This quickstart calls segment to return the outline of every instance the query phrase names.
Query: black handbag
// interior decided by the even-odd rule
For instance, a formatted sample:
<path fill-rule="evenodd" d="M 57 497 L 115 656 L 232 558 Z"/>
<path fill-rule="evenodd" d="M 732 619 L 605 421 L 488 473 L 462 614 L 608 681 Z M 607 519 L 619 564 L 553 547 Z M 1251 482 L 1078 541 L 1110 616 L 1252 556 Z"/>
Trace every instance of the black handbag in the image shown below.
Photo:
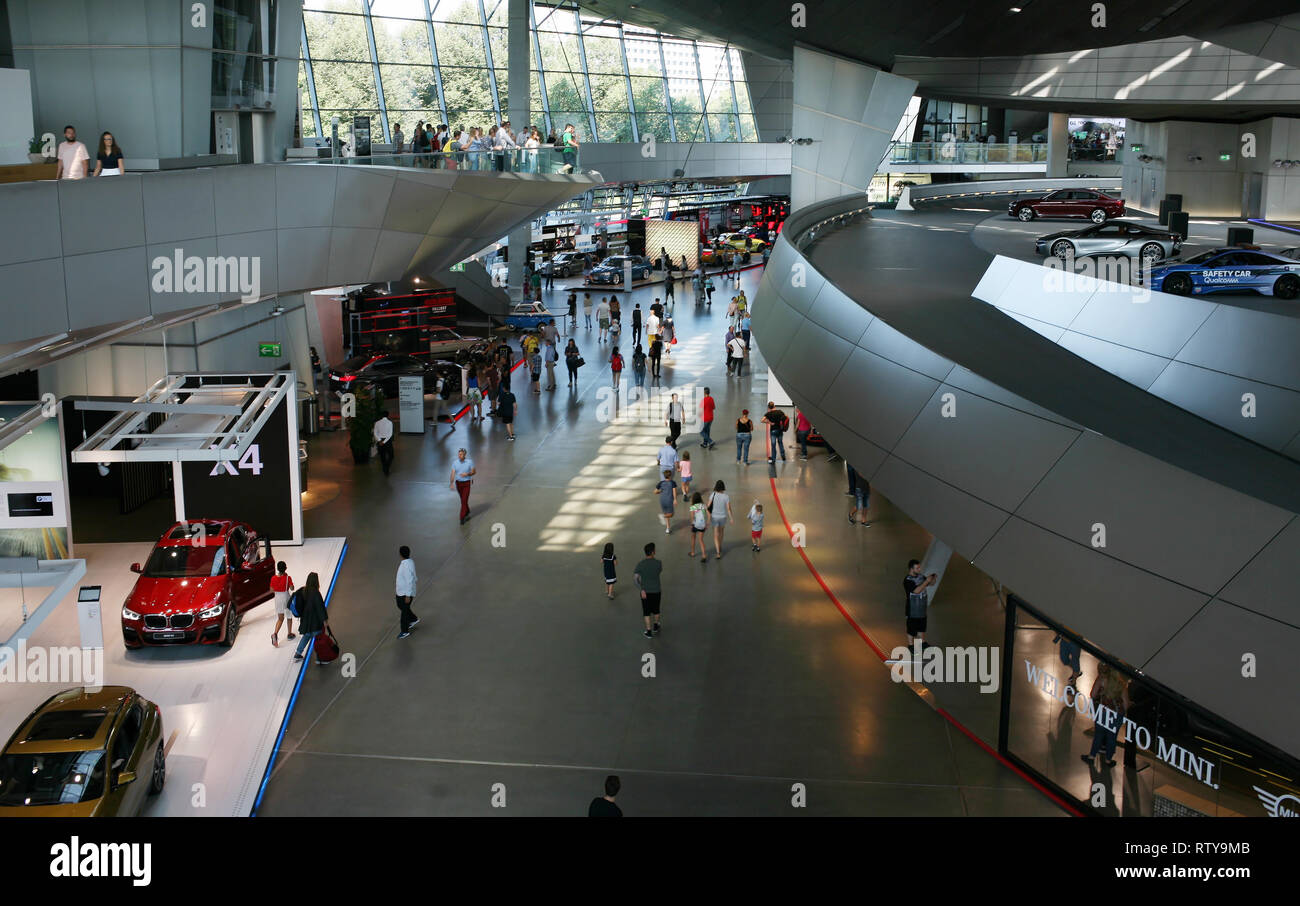
<path fill-rule="evenodd" d="M 586 364 L 583 357 L 579 356 L 576 360 L 575 367 L 581 367 Z"/>

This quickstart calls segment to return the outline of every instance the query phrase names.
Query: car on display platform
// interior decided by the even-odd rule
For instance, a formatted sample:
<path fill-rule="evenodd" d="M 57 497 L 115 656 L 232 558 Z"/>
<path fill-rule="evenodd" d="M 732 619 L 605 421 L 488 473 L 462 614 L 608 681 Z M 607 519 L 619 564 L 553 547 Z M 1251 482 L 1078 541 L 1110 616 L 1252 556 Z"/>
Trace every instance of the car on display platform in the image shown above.
<path fill-rule="evenodd" d="M 415 356 L 397 353 L 379 354 L 370 353 L 351 358 L 339 365 L 329 368 L 330 388 L 336 392 L 356 392 L 376 385 L 387 398 L 397 398 L 399 378 L 405 376 L 420 376 L 423 380 L 426 393 L 434 390 L 439 377 L 445 377 L 451 373 L 448 369 L 441 367 L 449 363 L 441 362 L 427 363 Z M 453 368 L 457 376 L 459 371 Z"/>
<path fill-rule="evenodd" d="M 270 584 L 275 568 L 269 540 L 261 539 L 249 524 L 227 519 L 206 519 L 175 523 L 155 545 L 144 565 L 133 563 L 130 570 L 140 575 L 123 605 L 121 617 L 125 647 L 135 649 L 148 646 L 206 644 L 233 645 L 244 612 L 273 597 Z"/>
<path fill-rule="evenodd" d="M 543 322 L 553 319 L 559 324 L 564 315 L 560 313 L 548 310 L 542 302 L 522 302 L 514 304 L 505 318 L 505 325 L 511 329 L 532 329 L 540 326 Z"/>
<path fill-rule="evenodd" d="M 768 244 L 765 240 L 759 239 L 753 236 L 736 232 L 738 233 L 725 233 L 718 236 L 716 241 L 739 251 L 748 251 L 759 254 Z"/>
<path fill-rule="evenodd" d="M 1079 258 L 1100 255 L 1114 255 L 1125 256 L 1147 262 L 1174 257 L 1180 250 L 1183 238 L 1180 234 L 1139 223 L 1121 220 L 1115 220 L 1073 231 L 1064 231 L 1037 238 L 1035 245 L 1035 252 L 1041 256 L 1052 256 L 1062 259 L 1070 257 Z"/>
<path fill-rule="evenodd" d="M 1036 218 L 1086 218 L 1100 225 L 1109 219 L 1125 216 L 1126 210 L 1123 200 L 1093 190 L 1083 189 L 1061 189 L 1043 195 L 1018 198 L 1008 204 L 1008 214 L 1024 222 L 1029 222 Z"/>
<path fill-rule="evenodd" d="M 565 277 L 582 273 L 584 265 L 583 255 L 574 252 L 558 252 L 542 266 L 541 271 L 544 275 L 550 273 L 556 276 Z"/>
<path fill-rule="evenodd" d="M 161 709 L 124 685 L 95 688 L 80 687 L 57 692 L 30 713 L 10 738 L 0 755 L 0 817 L 101 817 L 140 815 L 149 798 L 162 792 L 166 776 L 166 757 Z"/>
<path fill-rule="evenodd" d="M 630 262 L 632 266 L 632 281 L 648 279 L 652 272 L 652 265 L 645 257 L 637 255 L 616 255 L 608 257 L 599 265 L 593 269 L 587 278 L 587 283 L 598 284 L 622 284 L 624 280 L 625 263 Z"/>
<path fill-rule="evenodd" d="M 484 340 L 465 337 L 449 327 L 435 326 L 429 328 L 430 341 L 429 345 L 431 357 L 440 358 L 450 358 L 464 350 L 470 350 L 483 344 Z"/>
<path fill-rule="evenodd" d="M 705 246 L 701 253 L 701 261 L 704 265 L 713 266 L 731 263 L 737 254 L 736 250 L 730 246 Z"/>
<path fill-rule="evenodd" d="M 1152 290 L 1183 296 L 1225 292 L 1239 292 L 1248 291 L 1288 300 L 1300 297 L 1300 260 L 1257 250 L 1233 247 L 1214 249 L 1186 260 L 1159 265 L 1150 271 L 1149 284 Z"/>

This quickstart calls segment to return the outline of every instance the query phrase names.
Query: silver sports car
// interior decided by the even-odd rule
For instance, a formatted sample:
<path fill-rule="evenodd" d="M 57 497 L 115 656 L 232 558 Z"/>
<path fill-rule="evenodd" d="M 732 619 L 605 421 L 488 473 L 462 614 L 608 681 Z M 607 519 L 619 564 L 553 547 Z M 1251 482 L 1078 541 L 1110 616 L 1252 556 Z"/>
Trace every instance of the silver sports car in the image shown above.
<path fill-rule="evenodd" d="M 1182 237 L 1165 229 L 1123 220 L 1112 221 L 1075 231 L 1064 231 L 1041 237 L 1036 240 L 1036 251 L 1039 256 L 1072 257 L 1077 258 L 1100 255 L 1120 255 L 1147 261 L 1154 261 L 1172 257 L 1178 253 L 1182 242 Z"/>

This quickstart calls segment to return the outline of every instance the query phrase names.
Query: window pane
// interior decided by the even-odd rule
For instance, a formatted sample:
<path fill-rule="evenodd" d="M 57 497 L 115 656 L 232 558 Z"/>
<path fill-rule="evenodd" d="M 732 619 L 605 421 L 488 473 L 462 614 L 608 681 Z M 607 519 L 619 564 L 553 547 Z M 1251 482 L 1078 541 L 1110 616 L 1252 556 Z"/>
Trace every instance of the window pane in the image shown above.
<path fill-rule="evenodd" d="M 373 21 L 377 54 L 380 62 L 388 62 L 431 65 L 427 24 L 405 19 L 375 18 Z"/>
<path fill-rule="evenodd" d="M 630 117 L 627 112 L 597 112 L 596 117 L 600 142 L 631 142 L 632 138 Z"/>
<path fill-rule="evenodd" d="M 554 119 L 556 115 L 555 111 L 568 110 L 583 110 L 585 106 L 585 88 L 582 78 L 567 71 L 547 72 L 547 84 L 549 104 Z M 585 112 L 583 118 L 585 122 Z"/>
<path fill-rule="evenodd" d="M 336 15 L 312 12 L 304 14 L 304 23 L 307 34 L 309 52 L 314 60 L 370 61 L 370 56 L 363 18 L 359 16 Z"/>
<path fill-rule="evenodd" d="M 581 60 L 576 35 L 538 31 L 538 39 L 543 68 L 548 71 L 581 71 Z"/>
<path fill-rule="evenodd" d="M 645 112 L 658 112 L 667 111 L 662 78 L 648 77 L 632 77 L 632 85 L 635 107 L 638 113 Z"/>
<path fill-rule="evenodd" d="M 414 19 L 424 21 L 424 5 L 417 0 L 370 0 L 372 15 L 376 17 L 403 17 L 409 20 Z M 375 27 L 378 32 L 379 22 L 376 18 Z"/>
<path fill-rule="evenodd" d="M 391 110 L 424 110 L 434 115 L 438 108 L 438 99 L 433 67 L 429 65 L 419 66 L 409 66 L 389 64 L 381 64 L 380 73 L 383 84 L 386 106 Z"/>
<path fill-rule="evenodd" d="M 738 141 L 739 137 L 736 133 L 736 125 L 734 117 L 729 115 L 709 114 L 709 123 L 712 141 L 727 141 L 731 142 Z"/>
<path fill-rule="evenodd" d="M 621 55 L 617 38 L 617 30 L 601 27 L 586 35 L 584 39 L 588 69 L 589 73 L 613 73 L 622 74 L 622 66 Z M 598 34 L 603 31 L 612 33 L 614 37 L 603 37 Z"/>
<path fill-rule="evenodd" d="M 477 0 L 430 0 L 430 7 L 434 23 L 443 22 L 476 23 L 480 22 L 478 10 Z"/>
<path fill-rule="evenodd" d="M 441 67 L 445 99 L 449 116 L 454 117 L 470 110 L 492 110 L 493 106 L 487 70 L 483 69 L 457 68 Z"/>
<path fill-rule="evenodd" d="M 491 47 L 494 67 L 505 69 L 508 65 L 508 53 L 507 32 L 506 28 L 488 27 L 488 34 Z"/>
<path fill-rule="evenodd" d="M 633 75 L 652 75 L 659 76 L 662 72 L 658 41 L 634 39 L 629 36 L 626 42 L 629 72 Z"/>
<path fill-rule="evenodd" d="M 316 10 L 343 11 L 357 13 L 363 13 L 362 0 L 303 0 L 303 10 Z"/>
<path fill-rule="evenodd" d="M 638 112 L 637 121 L 640 136 L 643 142 L 649 136 L 653 136 L 657 142 L 665 142 L 670 141 L 672 135 L 669 123 L 669 115 L 665 112 Z"/>
<path fill-rule="evenodd" d="M 592 103 L 595 110 L 600 111 L 618 111 L 626 113 L 628 109 L 627 90 L 626 83 L 622 75 L 592 74 L 590 78 L 592 94 Z"/>
<path fill-rule="evenodd" d="M 482 29 L 476 25 L 435 23 L 435 39 L 437 46 L 440 66 L 459 66 L 481 68 L 486 67 L 486 57 Z"/>
<path fill-rule="evenodd" d="M 378 100 L 371 63 L 348 63 L 312 60 L 318 102 L 324 112 L 324 108 L 378 108 Z"/>
<path fill-rule="evenodd" d="M 755 120 L 752 115 L 741 115 L 740 119 L 741 123 L 742 139 L 744 141 L 754 142 L 759 141 Z"/>

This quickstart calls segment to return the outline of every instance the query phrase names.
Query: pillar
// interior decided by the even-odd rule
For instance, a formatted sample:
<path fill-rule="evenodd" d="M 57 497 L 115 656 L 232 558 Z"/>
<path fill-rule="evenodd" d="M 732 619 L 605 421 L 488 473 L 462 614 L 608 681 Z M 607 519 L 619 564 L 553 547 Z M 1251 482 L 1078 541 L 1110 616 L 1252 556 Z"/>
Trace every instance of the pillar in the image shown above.
<path fill-rule="evenodd" d="M 522 145 L 522 133 L 530 122 L 530 65 L 529 0 L 508 0 L 507 61 L 507 79 L 508 93 L 506 115 Z M 520 225 L 510 232 L 508 238 L 509 249 L 508 292 L 511 301 L 520 301 L 523 295 L 523 269 L 528 260 L 527 251 L 532 235 L 531 222 Z"/>
<path fill-rule="evenodd" d="M 1069 136 L 1068 131 L 1068 114 L 1054 112 L 1049 114 L 1049 119 L 1047 137 L 1047 170 L 1046 177 L 1051 178 L 1058 178 L 1067 176 L 1068 166 Z"/>

